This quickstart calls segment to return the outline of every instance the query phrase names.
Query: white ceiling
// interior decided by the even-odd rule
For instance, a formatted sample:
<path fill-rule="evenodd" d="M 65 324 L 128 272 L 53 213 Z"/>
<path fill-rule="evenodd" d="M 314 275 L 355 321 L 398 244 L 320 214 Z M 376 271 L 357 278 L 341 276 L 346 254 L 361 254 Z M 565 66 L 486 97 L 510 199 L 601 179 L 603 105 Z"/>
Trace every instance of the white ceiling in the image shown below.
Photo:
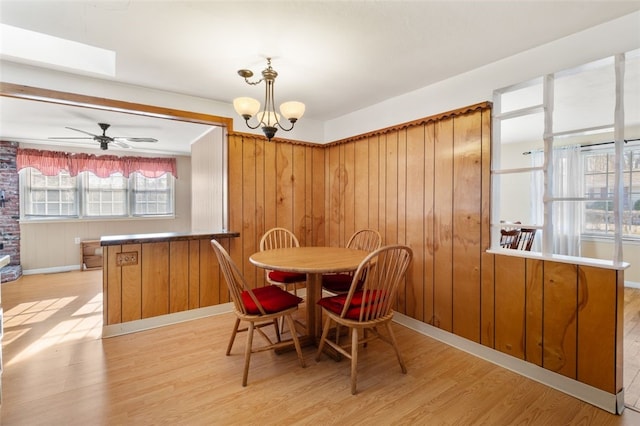
<path fill-rule="evenodd" d="M 6 24 L 116 51 L 117 62 L 115 81 L 228 103 L 238 96 L 262 97 L 262 87 L 248 86 L 237 74 L 237 69 L 250 68 L 257 76 L 266 65 L 265 57 L 273 57 L 273 67 L 280 73 L 276 83 L 276 101 L 299 100 L 307 105 L 305 117 L 320 121 L 326 121 L 425 86 L 638 10 L 639 1 L 303 1 L 150 1 L 128 0 L 104 1 L 64 1 L 0 0 L 0 22 Z M 108 136 L 155 137 L 162 142 L 146 147 L 159 152 L 188 153 L 190 143 L 207 129 L 200 125 L 115 113 L 50 105 L 38 102 L 0 98 L 0 138 L 45 143 L 50 136 L 82 136 L 64 126 L 99 133 L 98 121 L 112 124 Z"/>

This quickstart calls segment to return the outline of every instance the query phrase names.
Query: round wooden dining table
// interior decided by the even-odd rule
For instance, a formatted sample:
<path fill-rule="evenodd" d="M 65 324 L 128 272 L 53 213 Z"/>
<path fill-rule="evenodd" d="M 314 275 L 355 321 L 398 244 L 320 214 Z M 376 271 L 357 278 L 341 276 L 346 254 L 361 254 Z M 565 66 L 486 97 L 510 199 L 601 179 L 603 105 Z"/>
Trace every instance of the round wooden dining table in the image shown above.
<path fill-rule="evenodd" d="M 306 316 L 307 334 L 313 343 L 317 342 L 321 335 L 322 324 L 321 319 L 322 312 L 317 305 L 317 301 L 322 297 L 322 274 L 331 273 L 354 271 L 370 252 L 340 247 L 294 247 L 261 251 L 251 255 L 249 259 L 251 263 L 261 268 L 279 271 L 305 273 L 307 277 Z"/>

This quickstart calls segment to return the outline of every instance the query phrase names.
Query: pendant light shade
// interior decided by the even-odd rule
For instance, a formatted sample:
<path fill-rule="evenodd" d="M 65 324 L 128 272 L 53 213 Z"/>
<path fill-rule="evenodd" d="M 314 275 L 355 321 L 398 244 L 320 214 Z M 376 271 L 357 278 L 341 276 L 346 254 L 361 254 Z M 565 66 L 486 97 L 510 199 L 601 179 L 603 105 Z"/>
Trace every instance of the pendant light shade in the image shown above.
<path fill-rule="evenodd" d="M 258 112 L 260 108 L 260 103 L 258 100 L 248 97 L 240 97 L 234 99 L 233 104 L 235 111 L 240 115 L 246 118 L 247 116 L 250 118 Z"/>

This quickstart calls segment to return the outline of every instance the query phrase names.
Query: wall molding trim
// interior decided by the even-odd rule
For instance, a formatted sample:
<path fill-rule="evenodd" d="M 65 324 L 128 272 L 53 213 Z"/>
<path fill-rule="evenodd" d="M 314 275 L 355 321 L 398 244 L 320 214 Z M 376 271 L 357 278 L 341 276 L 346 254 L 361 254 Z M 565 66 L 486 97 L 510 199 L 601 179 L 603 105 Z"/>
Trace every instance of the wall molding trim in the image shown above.
<path fill-rule="evenodd" d="M 423 125 L 458 116 L 481 110 L 492 108 L 492 103 L 488 101 L 475 104 L 449 111 L 425 117 L 415 120 L 376 130 L 357 135 L 325 144 L 324 147 L 329 147 L 372 137 L 398 131 L 416 126 Z"/>
<path fill-rule="evenodd" d="M 81 270 L 81 265 L 68 265 L 64 266 L 61 266 L 45 268 L 31 269 L 27 270 L 23 270 L 22 274 L 25 275 L 48 274 L 55 273 L 68 272 L 76 270 Z"/>
<path fill-rule="evenodd" d="M 625 281 L 624 283 L 624 287 L 640 289 L 640 282 L 629 281 Z"/>
<path fill-rule="evenodd" d="M 226 303 L 195 309 L 133 321 L 103 326 L 102 333 L 102 338 L 107 338 L 151 329 L 183 322 L 207 317 L 222 314 L 233 312 L 233 303 Z"/>

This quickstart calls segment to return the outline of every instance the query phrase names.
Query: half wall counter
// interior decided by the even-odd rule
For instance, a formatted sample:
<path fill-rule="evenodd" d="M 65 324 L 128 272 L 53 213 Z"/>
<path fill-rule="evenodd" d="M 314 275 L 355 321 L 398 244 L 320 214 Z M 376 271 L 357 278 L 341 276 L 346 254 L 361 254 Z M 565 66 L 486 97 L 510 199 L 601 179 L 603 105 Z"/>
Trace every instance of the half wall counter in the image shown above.
<path fill-rule="evenodd" d="M 103 337 L 109 337 L 202 317 L 229 310 L 218 305 L 229 303 L 228 291 L 220 273 L 218 263 L 210 243 L 213 238 L 217 240 L 228 250 L 230 239 L 240 237 L 238 232 L 216 232 L 212 233 L 162 233 L 104 236 L 99 240 L 103 250 Z"/>

